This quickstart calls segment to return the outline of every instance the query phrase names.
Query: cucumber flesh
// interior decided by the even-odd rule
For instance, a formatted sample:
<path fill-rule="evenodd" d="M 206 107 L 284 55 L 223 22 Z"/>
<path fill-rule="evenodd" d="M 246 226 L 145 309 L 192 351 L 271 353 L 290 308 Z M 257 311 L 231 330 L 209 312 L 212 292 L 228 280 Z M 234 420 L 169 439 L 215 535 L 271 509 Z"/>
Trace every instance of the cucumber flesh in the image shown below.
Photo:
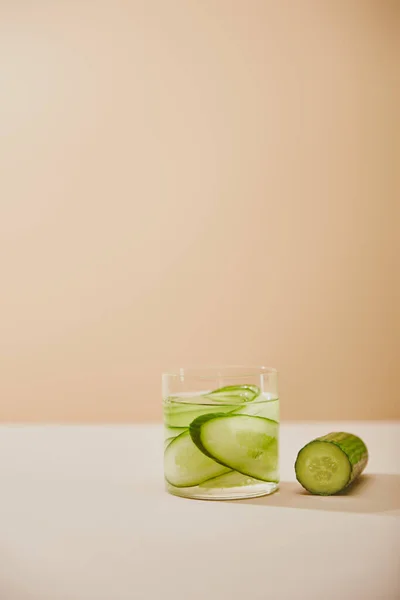
<path fill-rule="evenodd" d="M 253 385 L 232 385 L 230 386 L 225 386 L 217 389 L 207 394 L 206 393 L 206 397 L 221 402 L 225 401 L 228 402 L 251 402 L 260 394 L 260 390 L 257 386 Z"/>
<path fill-rule="evenodd" d="M 229 471 L 231 472 L 213 478 L 201 483 L 199 487 L 209 489 L 240 487 L 244 486 L 251 485 L 259 484 L 264 482 L 240 473 L 236 471 Z"/>
<path fill-rule="evenodd" d="M 246 403 L 244 406 L 235 410 L 230 414 L 242 414 L 252 416 L 258 416 L 266 418 L 274 421 L 279 422 L 279 399 L 267 400 L 262 396 L 260 396 L 250 403 Z"/>
<path fill-rule="evenodd" d="M 170 427 L 164 426 L 164 450 L 165 450 L 172 440 L 176 438 L 177 436 L 182 434 L 183 432 L 188 431 L 188 427 Z"/>
<path fill-rule="evenodd" d="M 193 442 L 188 430 L 173 439 L 166 448 L 164 454 L 164 469 L 166 481 L 176 487 L 189 487 L 198 485 L 207 480 L 221 475 L 228 472 L 229 469 L 216 462 L 201 452 Z"/>
<path fill-rule="evenodd" d="M 208 414 L 211 412 L 215 412 L 216 406 L 196 404 L 185 404 L 177 402 L 172 403 L 164 403 L 164 422 L 167 427 L 176 428 L 187 428 L 193 420 L 203 415 Z M 229 412 L 235 409 L 235 405 L 224 405 L 217 408 L 219 412 Z"/>
<path fill-rule="evenodd" d="M 361 474 L 368 461 L 368 451 L 363 441 L 355 435 L 343 432 L 333 432 L 312 441 L 301 449 L 297 457 L 295 465 L 296 478 L 305 489 L 314 494 L 325 495 L 335 494 L 343 490 Z"/>
<path fill-rule="evenodd" d="M 215 413 L 199 417 L 191 424 L 189 429 L 191 437 L 198 448 L 205 454 L 220 463 L 243 474 L 263 481 L 278 482 L 278 424 L 274 421 L 256 416 L 240 415 L 227 415 Z"/>
<path fill-rule="evenodd" d="M 217 411 L 221 413 L 230 412 L 245 404 L 250 403 L 260 394 L 260 390 L 257 386 L 251 385 L 242 385 L 238 386 L 226 386 L 207 393 L 192 397 L 188 396 L 180 396 L 168 398 L 164 402 L 164 422 L 167 427 L 178 428 L 183 428 L 188 427 L 193 420 L 200 416 Z"/>
<path fill-rule="evenodd" d="M 176 437 L 187 430 L 187 427 L 171 427 L 165 426 L 164 429 L 164 437 L 167 438 L 172 438 Z"/>

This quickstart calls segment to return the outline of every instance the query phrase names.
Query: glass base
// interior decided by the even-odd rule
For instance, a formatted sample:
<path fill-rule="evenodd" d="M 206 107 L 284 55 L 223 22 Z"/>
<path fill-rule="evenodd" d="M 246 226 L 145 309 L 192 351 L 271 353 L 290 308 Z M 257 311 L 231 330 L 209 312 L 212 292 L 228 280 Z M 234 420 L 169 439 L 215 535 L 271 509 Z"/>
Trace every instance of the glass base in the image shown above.
<path fill-rule="evenodd" d="M 202 500 L 234 500 L 258 497 L 271 494 L 278 490 L 280 484 L 273 482 L 262 482 L 257 484 L 225 488 L 203 488 L 200 486 L 186 487 L 182 488 L 176 487 L 166 482 L 166 489 L 170 494 L 186 498 Z"/>

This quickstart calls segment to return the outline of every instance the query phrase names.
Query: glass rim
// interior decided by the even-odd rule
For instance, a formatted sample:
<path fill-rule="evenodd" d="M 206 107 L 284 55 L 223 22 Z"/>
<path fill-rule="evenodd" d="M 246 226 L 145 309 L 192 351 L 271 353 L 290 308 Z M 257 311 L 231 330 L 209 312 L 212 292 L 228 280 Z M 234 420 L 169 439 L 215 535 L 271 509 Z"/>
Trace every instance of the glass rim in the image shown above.
<path fill-rule="evenodd" d="M 162 374 L 162 378 L 182 378 L 202 380 L 208 380 L 218 378 L 245 378 L 273 374 L 277 375 L 278 371 L 276 368 L 264 366 L 234 365 L 219 365 L 215 366 L 199 366 L 195 367 L 191 366 L 185 367 L 179 367 L 165 370 Z"/>

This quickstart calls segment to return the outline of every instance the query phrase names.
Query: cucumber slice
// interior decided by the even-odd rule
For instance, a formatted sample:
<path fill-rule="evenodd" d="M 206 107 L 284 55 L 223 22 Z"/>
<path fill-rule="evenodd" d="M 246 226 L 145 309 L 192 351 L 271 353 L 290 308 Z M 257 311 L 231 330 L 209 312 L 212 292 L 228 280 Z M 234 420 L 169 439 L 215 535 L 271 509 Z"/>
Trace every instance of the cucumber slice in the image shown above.
<path fill-rule="evenodd" d="M 251 402 L 260 394 L 260 390 L 257 386 L 253 385 L 232 385 L 219 388 L 207 394 L 206 393 L 206 397 L 211 398 L 219 402 L 224 401 L 230 401 L 234 403 L 239 401 L 246 402 Z"/>
<path fill-rule="evenodd" d="M 238 415 L 227 415 L 215 413 L 199 417 L 191 423 L 189 431 L 192 438 L 197 447 L 205 454 L 220 463 L 245 475 L 264 481 L 278 482 L 278 424 L 273 421 L 256 416 Z"/>
<path fill-rule="evenodd" d="M 187 428 L 193 420 L 200 416 L 215 412 L 217 410 L 220 412 L 230 412 L 235 409 L 234 405 L 215 406 L 196 404 L 187 404 L 176 402 L 172 403 L 164 404 L 164 422 L 167 427 L 178 428 Z"/>
<path fill-rule="evenodd" d="M 368 451 L 366 446 L 360 438 L 352 434 L 343 432 L 333 432 L 312 441 L 302 448 L 298 454 L 295 465 L 296 478 L 305 489 L 314 494 L 325 495 L 335 494 L 343 490 L 361 474 L 368 462 Z"/>
<path fill-rule="evenodd" d="M 171 427 L 165 426 L 164 429 L 164 434 L 165 438 L 172 438 L 176 437 L 187 430 L 187 427 Z"/>
<path fill-rule="evenodd" d="M 258 416 L 263 417 L 276 422 L 279 422 L 279 399 L 267 400 L 261 396 L 253 402 L 244 405 L 244 406 L 235 410 L 230 414 L 240 414 L 252 416 Z"/>
<path fill-rule="evenodd" d="M 179 435 L 186 431 L 188 431 L 188 427 L 170 427 L 164 426 L 164 451 L 166 448 L 173 439 Z"/>
<path fill-rule="evenodd" d="M 242 474 L 236 471 L 231 471 L 227 473 L 213 478 L 201 483 L 199 487 L 209 489 L 240 487 L 244 486 L 265 483 L 258 480 Z"/>
<path fill-rule="evenodd" d="M 214 461 L 199 450 L 192 440 L 188 430 L 172 440 L 166 448 L 164 454 L 164 469 L 166 481 L 176 487 L 190 487 L 198 485 L 207 480 L 220 475 L 229 471 L 229 469 Z"/>
<path fill-rule="evenodd" d="M 174 428 L 183 428 L 188 427 L 193 420 L 203 415 L 213 413 L 217 410 L 221 413 L 230 412 L 236 409 L 239 404 L 251 402 L 260 394 L 259 387 L 252 385 L 243 385 L 239 386 L 226 386 L 200 396 L 189 397 L 185 397 L 184 401 L 180 401 L 178 396 L 175 400 L 171 398 L 164 401 L 164 421 L 166 426 Z M 217 403 L 225 403 L 222 405 Z"/>

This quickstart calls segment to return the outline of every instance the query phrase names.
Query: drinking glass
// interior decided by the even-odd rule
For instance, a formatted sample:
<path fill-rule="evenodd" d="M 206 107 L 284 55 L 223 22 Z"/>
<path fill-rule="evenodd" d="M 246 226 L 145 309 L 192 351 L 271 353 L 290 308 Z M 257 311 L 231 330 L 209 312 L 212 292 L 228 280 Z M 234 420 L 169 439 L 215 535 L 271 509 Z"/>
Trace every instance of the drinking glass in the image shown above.
<path fill-rule="evenodd" d="M 228 366 L 204 368 L 180 368 L 163 374 L 162 381 L 164 425 L 164 471 L 167 491 L 172 494 L 194 499 L 234 499 L 255 497 L 270 494 L 278 488 L 279 480 L 278 442 L 279 430 L 279 402 L 277 384 L 277 370 L 267 367 L 252 367 Z"/>

